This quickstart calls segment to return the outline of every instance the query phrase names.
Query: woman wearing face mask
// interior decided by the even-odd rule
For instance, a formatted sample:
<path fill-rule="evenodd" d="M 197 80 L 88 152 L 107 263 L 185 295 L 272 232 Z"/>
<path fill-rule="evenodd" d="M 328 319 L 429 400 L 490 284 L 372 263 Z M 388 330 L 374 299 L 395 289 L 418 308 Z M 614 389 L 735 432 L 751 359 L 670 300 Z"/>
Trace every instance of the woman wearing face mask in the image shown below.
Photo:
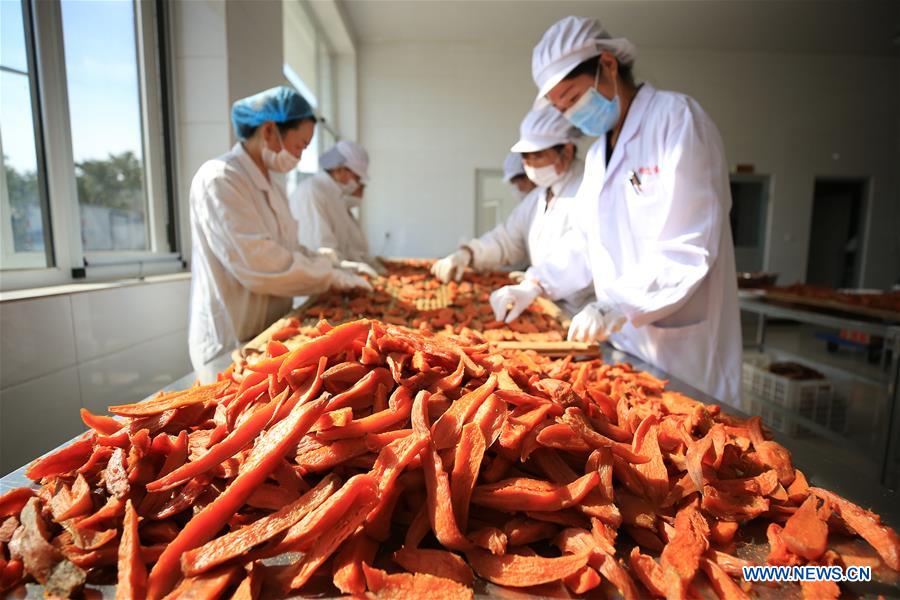
<path fill-rule="evenodd" d="M 568 17 L 550 27 L 533 51 L 533 77 L 539 90 L 536 105 L 553 105 L 586 134 L 600 136 L 589 151 L 579 202 L 582 209 L 571 232 L 545 260 L 529 269 L 524 283 L 498 291 L 491 300 L 498 319 L 513 320 L 540 293 L 558 299 L 592 281 L 598 299 L 574 317 L 568 336 L 571 340 L 590 341 L 611 338 L 612 343 L 727 403 L 737 403 L 741 363 L 741 343 L 733 245 L 728 219 L 731 202 L 727 166 L 720 134 L 704 110 L 690 96 L 657 90 L 648 84 L 635 86 L 630 73 L 635 49 L 627 39 L 612 39 L 596 19 Z"/>
<path fill-rule="evenodd" d="M 232 121 L 239 141 L 227 154 L 203 164 L 194 177 L 190 192 L 190 207 L 192 238 L 192 276 L 189 342 L 192 363 L 197 370 L 214 358 L 256 335 L 269 324 L 290 310 L 294 296 L 318 293 L 328 289 L 371 288 L 365 280 L 350 272 L 334 268 L 329 260 L 297 245 L 296 223 L 291 216 L 283 191 L 273 179 L 272 173 L 284 173 L 294 168 L 313 135 L 316 120 L 311 107 L 299 93 L 286 87 L 277 87 L 236 102 L 232 108 Z"/>
<path fill-rule="evenodd" d="M 330 257 L 334 264 L 370 276 L 376 276 L 378 271 L 383 271 L 383 264 L 370 254 L 368 241 L 358 220 L 350 210 L 361 205 L 362 188 L 368 180 L 369 155 L 361 145 L 344 139 L 319 158 L 320 172 L 302 182 L 292 194 L 290 200 L 291 210 L 298 222 L 298 234 L 301 245 L 317 249 L 320 254 Z"/>
<path fill-rule="evenodd" d="M 503 167 L 504 173 L 503 180 L 513 188 L 515 196 L 521 201 L 537 186 L 526 176 L 521 154 L 512 152 L 507 155 Z"/>
<path fill-rule="evenodd" d="M 477 239 L 473 239 L 451 255 L 436 262 L 431 272 L 442 281 L 459 280 L 468 265 L 479 271 L 494 270 L 505 266 L 535 264 L 544 260 L 567 230 L 571 229 L 576 196 L 584 173 L 584 163 L 576 157 L 575 139 L 580 135 L 553 107 L 544 107 L 531 111 L 524 119 L 520 128 L 520 139 L 510 150 L 521 155 L 525 174 L 536 186 L 513 211 L 507 220 Z M 569 291 L 564 298 L 559 299 L 562 306 L 571 312 L 580 309 L 591 296 L 590 286 L 588 282 L 579 289 Z"/>

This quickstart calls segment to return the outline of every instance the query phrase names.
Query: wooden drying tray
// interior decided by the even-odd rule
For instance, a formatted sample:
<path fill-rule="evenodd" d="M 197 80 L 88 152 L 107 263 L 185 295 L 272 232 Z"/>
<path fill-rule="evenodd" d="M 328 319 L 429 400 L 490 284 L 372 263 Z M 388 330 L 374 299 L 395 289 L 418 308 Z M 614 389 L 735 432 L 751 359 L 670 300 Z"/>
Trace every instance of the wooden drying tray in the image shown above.
<path fill-rule="evenodd" d="M 890 322 L 900 322 L 900 312 L 850 304 L 836 300 L 805 296 L 774 290 L 765 290 L 764 298 L 769 301 L 786 302 L 812 308 L 825 309 Z"/>

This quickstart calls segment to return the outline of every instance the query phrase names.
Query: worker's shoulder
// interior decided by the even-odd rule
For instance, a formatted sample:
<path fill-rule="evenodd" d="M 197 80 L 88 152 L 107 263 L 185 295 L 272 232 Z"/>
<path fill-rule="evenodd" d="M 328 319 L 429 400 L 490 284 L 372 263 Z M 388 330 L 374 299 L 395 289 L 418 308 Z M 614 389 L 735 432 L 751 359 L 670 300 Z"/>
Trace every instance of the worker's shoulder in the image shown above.
<path fill-rule="evenodd" d="M 671 119 L 682 121 L 688 120 L 693 121 L 699 120 L 708 121 L 709 117 L 697 100 L 690 96 L 680 92 L 656 89 L 648 102 L 648 112 L 654 115 L 661 121 L 667 121 Z"/>
<path fill-rule="evenodd" d="M 197 171 L 194 177 L 193 185 L 202 185 L 207 188 L 212 182 L 223 178 L 238 179 L 246 177 L 244 170 L 240 166 L 237 156 L 232 150 L 218 157 L 205 161 Z"/>

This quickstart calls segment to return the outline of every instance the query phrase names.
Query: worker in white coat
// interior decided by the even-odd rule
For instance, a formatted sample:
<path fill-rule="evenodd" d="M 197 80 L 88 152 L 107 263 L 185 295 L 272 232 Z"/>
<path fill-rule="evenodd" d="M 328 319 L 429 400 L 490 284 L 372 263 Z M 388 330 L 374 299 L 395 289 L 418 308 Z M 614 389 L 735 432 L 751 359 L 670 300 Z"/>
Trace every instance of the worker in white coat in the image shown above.
<path fill-rule="evenodd" d="M 631 75 L 635 49 L 627 39 L 612 39 L 596 19 L 567 17 L 551 27 L 533 51 L 533 77 L 539 90 L 535 105 L 552 104 L 586 134 L 599 136 L 586 157 L 586 175 L 579 193 L 580 218 L 552 255 L 528 270 L 524 283 L 497 291 L 490 300 L 499 320 L 516 318 L 540 293 L 558 299 L 592 281 L 598 299 L 573 318 L 568 339 L 586 341 L 610 339 L 614 345 L 728 403 L 737 404 L 741 362 L 741 341 L 733 243 L 729 223 L 731 200 L 726 160 L 719 131 L 695 100 L 682 94 L 657 90 L 648 84 L 635 86 Z"/>
<path fill-rule="evenodd" d="M 354 270 L 364 275 L 377 276 L 376 270 L 384 269 L 376 258 L 370 255 L 368 241 L 361 225 L 351 210 L 361 199 L 354 196 L 368 181 L 369 156 L 361 145 L 342 139 L 319 159 L 321 171 L 301 183 L 292 194 L 290 200 L 291 210 L 298 222 L 298 234 L 300 243 L 332 258 L 335 265 Z"/>
<path fill-rule="evenodd" d="M 290 213 L 284 193 L 272 177 L 273 173 L 286 173 L 296 166 L 303 150 L 310 142 L 316 121 L 312 108 L 300 94 L 288 87 L 277 87 L 238 101 L 232 106 L 232 121 L 239 141 L 229 152 L 202 165 L 194 177 L 190 191 L 190 209 L 192 240 L 192 274 L 189 343 L 191 361 L 197 370 L 220 354 L 255 336 L 267 326 L 290 310 L 293 296 L 317 293 L 331 289 L 372 288 L 365 280 L 354 273 L 333 267 L 329 259 L 300 246 L 296 236 L 297 225 Z"/>
<path fill-rule="evenodd" d="M 584 162 L 576 157 L 575 141 L 580 134 L 555 108 L 548 106 L 528 112 L 520 125 L 520 139 L 510 150 L 521 155 L 526 176 L 537 185 L 514 210 L 506 220 L 482 236 L 472 240 L 450 255 L 436 262 L 432 268 L 433 274 L 442 281 L 459 280 L 465 269 L 470 266 L 479 271 L 495 270 L 505 266 L 538 264 L 548 257 L 561 237 L 572 227 L 576 197 L 584 172 Z M 559 302 L 568 312 L 578 311 L 593 294 L 588 282 L 577 290 L 571 290 Z"/>
<path fill-rule="evenodd" d="M 504 161 L 503 169 L 504 173 L 503 177 L 503 181 L 511 186 L 516 196 L 521 201 L 537 186 L 526 176 L 521 154 L 514 152 L 510 152 Z"/>

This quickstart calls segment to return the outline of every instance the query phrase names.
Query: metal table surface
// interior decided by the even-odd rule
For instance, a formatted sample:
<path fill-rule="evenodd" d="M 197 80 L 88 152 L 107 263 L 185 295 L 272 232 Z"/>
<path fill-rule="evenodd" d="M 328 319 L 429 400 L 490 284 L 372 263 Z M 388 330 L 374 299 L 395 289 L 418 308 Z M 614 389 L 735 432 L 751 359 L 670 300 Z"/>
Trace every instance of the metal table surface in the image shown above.
<path fill-rule="evenodd" d="M 828 489 L 843 496 L 864 507 L 871 509 L 881 516 L 884 522 L 896 529 L 900 529 L 900 494 L 867 480 L 859 480 L 840 468 L 818 449 L 806 446 L 803 441 L 776 433 L 773 438 L 790 450 L 795 466 L 803 470 L 811 484 Z M 722 406 L 725 412 L 740 417 L 748 416 L 734 407 L 722 403 L 692 386 L 633 356 L 615 349 L 607 344 L 603 344 L 603 358 L 608 363 L 627 362 L 638 369 L 647 371 L 655 376 L 669 381 L 668 387 L 704 403 Z M 888 598 L 900 598 L 900 576 L 891 575 L 887 583 L 870 584 L 877 587 L 857 587 L 853 590 L 860 596 L 873 597 L 879 594 Z M 480 582 L 476 587 L 476 597 L 535 598 L 535 594 L 500 588 Z M 33 483 L 24 476 L 24 466 L 0 479 L 0 494 L 14 487 L 29 486 Z M 197 374 L 190 373 L 166 386 L 160 391 L 169 391 L 183 389 L 192 385 L 197 378 Z M 217 371 L 225 370 L 231 362 L 230 354 L 224 354 L 208 364 L 207 368 Z M 40 587 L 29 583 L 27 593 L 10 597 L 27 598 L 41 598 Z M 94 588 L 100 592 L 103 598 L 115 598 L 114 586 L 99 586 Z M 548 587 L 545 593 L 541 593 L 536 597 L 560 597 L 554 589 Z M 765 597 L 779 598 L 783 597 L 780 592 Z"/>

